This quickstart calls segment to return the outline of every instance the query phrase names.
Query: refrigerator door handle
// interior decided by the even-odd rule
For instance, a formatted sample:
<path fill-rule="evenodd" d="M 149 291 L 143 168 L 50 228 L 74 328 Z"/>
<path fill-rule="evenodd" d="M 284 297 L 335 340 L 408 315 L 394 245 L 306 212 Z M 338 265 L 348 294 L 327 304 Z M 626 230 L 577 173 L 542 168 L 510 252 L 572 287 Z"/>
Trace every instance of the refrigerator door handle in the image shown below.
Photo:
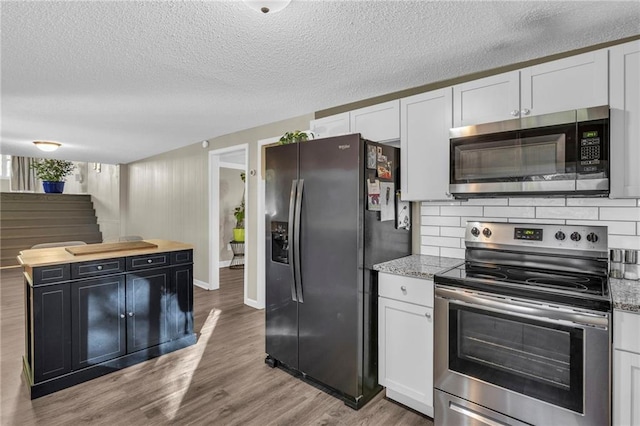
<path fill-rule="evenodd" d="M 297 291 L 296 278 L 294 270 L 296 262 L 295 263 L 293 248 L 295 244 L 295 234 L 292 232 L 289 233 L 288 258 L 290 261 L 290 268 L 292 276 L 291 285 L 291 296 L 293 301 L 297 303 Z M 297 188 L 298 180 L 292 180 L 289 204 L 289 214 L 288 219 L 290 232 L 295 228 L 295 211 Z"/>
<path fill-rule="evenodd" d="M 297 299 L 299 303 L 304 303 L 301 273 L 300 237 L 301 219 L 301 208 L 303 193 L 304 179 L 300 179 L 298 182 L 295 209 L 294 242 L 294 275 L 297 288 Z"/>

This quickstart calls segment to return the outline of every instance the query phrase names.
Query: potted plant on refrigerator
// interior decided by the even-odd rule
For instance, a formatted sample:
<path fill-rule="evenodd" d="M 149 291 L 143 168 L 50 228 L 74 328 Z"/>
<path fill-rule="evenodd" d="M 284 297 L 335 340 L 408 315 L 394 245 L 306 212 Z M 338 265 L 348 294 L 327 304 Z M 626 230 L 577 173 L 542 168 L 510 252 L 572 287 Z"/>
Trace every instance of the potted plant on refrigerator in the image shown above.
<path fill-rule="evenodd" d="M 42 159 L 31 164 L 31 168 L 35 171 L 36 177 L 42 181 L 43 187 L 45 193 L 63 193 L 66 176 L 72 173 L 76 166 L 71 161 L 51 159 Z"/>
<path fill-rule="evenodd" d="M 234 212 L 234 216 L 236 220 L 236 225 L 233 231 L 233 237 L 234 241 L 241 242 L 245 242 L 245 231 L 244 227 L 245 213 L 245 208 L 244 189 L 241 204 L 235 208 Z M 244 184 L 246 176 L 244 172 L 241 173 L 241 178 Z"/>
<path fill-rule="evenodd" d="M 302 142 L 307 141 L 310 134 L 313 139 L 313 134 L 297 130 L 292 132 L 286 132 L 279 140 L 279 144 L 281 145 Z"/>

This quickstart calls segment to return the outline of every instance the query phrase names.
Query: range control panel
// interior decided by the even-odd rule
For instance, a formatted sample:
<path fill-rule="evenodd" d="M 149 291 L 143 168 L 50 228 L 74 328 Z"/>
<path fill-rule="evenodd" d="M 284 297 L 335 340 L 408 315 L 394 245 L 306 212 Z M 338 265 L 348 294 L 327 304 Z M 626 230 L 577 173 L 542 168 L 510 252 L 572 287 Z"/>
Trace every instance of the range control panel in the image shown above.
<path fill-rule="evenodd" d="M 591 251 L 604 253 L 605 258 L 608 248 L 608 236 L 607 227 L 601 226 L 558 225 L 546 224 L 524 224 L 489 222 L 467 222 L 465 241 L 466 247 L 476 247 L 499 248 L 506 245 L 511 250 L 526 251 L 536 247 L 535 251 L 544 251 L 545 248 L 552 249 Z"/>

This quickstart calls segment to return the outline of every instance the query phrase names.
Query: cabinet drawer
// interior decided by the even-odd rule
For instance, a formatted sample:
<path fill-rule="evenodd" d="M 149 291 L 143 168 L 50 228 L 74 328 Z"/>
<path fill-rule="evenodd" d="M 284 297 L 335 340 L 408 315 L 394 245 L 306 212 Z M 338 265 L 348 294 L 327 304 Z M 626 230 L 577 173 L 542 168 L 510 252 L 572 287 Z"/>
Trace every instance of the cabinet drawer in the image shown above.
<path fill-rule="evenodd" d="M 159 253 L 161 254 L 144 255 L 126 258 L 126 267 L 127 271 L 131 271 L 154 268 L 170 265 L 170 253 Z"/>
<path fill-rule="evenodd" d="M 113 258 L 103 260 L 74 263 L 71 266 L 71 275 L 72 279 L 84 278 L 118 273 L 124 271 L 124 258 Z"/>
<path fill-rule="evenodd" d="M 432 280 L 408 277 L 384 273 L 379 273 L 379 296 L 421 305 L 431 307 L 433 307 L 434 284 Z"/>
<path fill-rule="evenodd" d="M 48 284 L 58 282 L 62 282 L 70 280 L 70 264 L 63 264 L 61 265 L 54 265 L 50 266 L 38 267 L 33 268 L 32 277 L 33 285 Z"/>
<path fill-rule="evenodd" d="M 193 251 L 191 250 L 186 250 L 182 251 L 170 252 L 171 260 L 171 264 L 178 264 L 191 263 L 192 261 L 192 255 Z"/>

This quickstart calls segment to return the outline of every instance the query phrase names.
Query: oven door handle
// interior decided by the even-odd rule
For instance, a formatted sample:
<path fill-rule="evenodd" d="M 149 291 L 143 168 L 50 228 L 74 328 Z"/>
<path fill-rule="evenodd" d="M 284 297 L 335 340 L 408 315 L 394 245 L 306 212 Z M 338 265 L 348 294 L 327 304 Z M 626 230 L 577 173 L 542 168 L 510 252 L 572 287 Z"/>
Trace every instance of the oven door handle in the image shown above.
<path fill-rule="evenodd" d="M 540 303 L 495 297 L 483 294 L 479 294 L 469 291 L 445 287 L 436 287 L 435 293 L 436 297 L 447 299 L 451 302 L 494 312 L 550 323 L 563 323 L 584 328 L 589 327 L 605 330 L 609 329 L 609 314 L 583 312 L 568 308 L 552 307 Z"/>

